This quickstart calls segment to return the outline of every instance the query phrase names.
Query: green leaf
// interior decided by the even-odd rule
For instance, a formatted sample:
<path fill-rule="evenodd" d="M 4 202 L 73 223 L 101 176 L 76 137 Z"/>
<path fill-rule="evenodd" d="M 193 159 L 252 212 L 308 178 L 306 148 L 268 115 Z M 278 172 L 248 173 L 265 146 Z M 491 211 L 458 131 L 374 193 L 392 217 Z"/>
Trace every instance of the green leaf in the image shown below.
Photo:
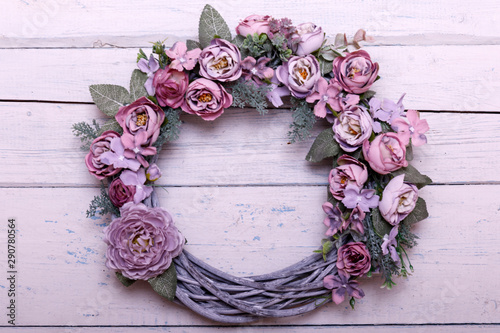
<path fill-rule="evenodd" d="M 211 6 L 207 4 L 204 8 L 201 15 L 199 23 L 199 39 L 201 47 L 204 48 L 209 45 L 214 36 L 219 36 L 219 38 L 231 41 L 231 33 L 229 28 L 227 24 L 220 14 Z"/>
<path fill-rule="evenodd" d="M 414 156 L 413 153 L 413 146 L 410 141 L 410 143 L 406 148 L 406 160 L 408 161 L 412 161 Z"/>
<path fill-rule="evenodd" d="M 124 276 L 119 272 L 117 272 L 115 273 L 117 278 L 125 287 L 129 287 L 130 286 L 137 281 L 128 278 Z"/>
<path fill-rule="evenodd" d="M 117 132 L 121 135 L 123 133 L 123 129 L 122 128 L 118 123 L 115 118 L 111 118 L 113 119 L 108 120 L 105 124 L 101 126 L 101 134 L 106 131 L 110 131 L 109 130 Z"/>
<path fill-rule="evenodd" d="M 189 51 L 197 48 L 201 48 L 201 46 L 199 42 L 192 40 L 187 40 L 186 42 L 187 50 Z"/>
<path fill-rule="evenodd" d="M 148 280 L 154 291 L 158 293 L 161 296 L 166 298 L 171 301 L 175 298 L 176 289 L 177 285 L 177 276 L 174 264 L 172 263 L 168 269 L 162 274 Z"/>
<path fill-rule="evenodd" d="M 136 69 L 132 72 L 132 76 L 130 82 L 130 96 L 132 101 L 134 101 L 140 98 L 141 97 L 146 96 L 148 95 L 144 85 L 148 78 L 146 74 L 137 69 Z"/>
<path fill-rule="evenodd" d="M 237 36 L 233 39 L 232 43 L 236 45 L 240 51 L 241 51 L 245 37 L 244 37 L 240 35 L 235 35 Z"/>
<path fill-rule="evenodd" d="M 326 255 L 334 249 L 334 242 L 330 241 L 331 240 L 323 240 L 322 245 L 322 250 L 323 258 L 326 262 Z"/>
<path fill-rule="evenodd" d="M 367 99 L 369 99 L 373 97 L 376 93 L 377 92 L 369 90 L 365 92 L 360 95 L 360 100 Z"/>
<path fill-rule="evenodd" d="M 378 208 L 373 208 L 375 209 L 372 209 L 371 215 L 373 227 L 375 231 L 381 238 L 385 235 L 389 235 L 390 231 L 391 231 L 392 227 L 381 215 Z"/>
<path fill-rule="evenodd" d="M 418 198 L 415 208 L 413 210 L 403 221 L 411 225 L 419 222 L 425 219 L 429 216 L 427 209 L 425 200 L 421 198 Z"/>
<path fill-rule="evenodd" d="M 417 169 L 410 165 L 406 166 L 408 167 L 402 168 L 401 168 L 393 172 L 392 171 L 392 175 L 397 176 L 403 174 L 405 175 L 404 180 L 406 182 L 414 184 L 420 189 L 427 185 L 431 184 L 432 180 L 427 176 L 420 173 Z"/>
<path fill-rule="evenodd" d="M 97 85 L 92 85 L 89 87 L 90 93 L 94 102 L 101 112 L 109 116 L 114 117 L 117 112 L 118 112 L 119 108 L 130 102 L 130 95 L 128 91 L 123 87 L 117 85 L 103 84 L 99 84 Z"/>
<path fill-rule="evenodd" d="M 340 146 L 334 138 L 334 134 L 332 128 L 327 128 L 320 133 L 315 140 L 310 149 L 306 157 L 306 160 L 312 162 L 318 162 L 328 157 L 332 157 L 337 155 L 340 151 Z"/>
<path fill-rule="evenodd" d="M 321 58 L 320 56 L 319 61 L 320 68 L 322 75 L 324 75 L 331 72 L 333 69 L 333 62 L 331 61 L 325 60 L 322 56 Z"/>

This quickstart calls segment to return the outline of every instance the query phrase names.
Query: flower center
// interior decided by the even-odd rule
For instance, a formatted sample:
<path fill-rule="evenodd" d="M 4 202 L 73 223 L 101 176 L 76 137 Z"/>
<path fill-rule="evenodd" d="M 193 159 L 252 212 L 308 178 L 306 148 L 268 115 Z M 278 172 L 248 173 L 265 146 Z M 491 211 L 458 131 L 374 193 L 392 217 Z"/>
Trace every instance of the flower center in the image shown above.
<path fill-rule="evenodd" d="M 356 67 L 352 67 L 349 72 L 348 77 L 351 79 L 355 77 L 357 73 L 361 72 L 361 70 Z"/>
<path fill-rule="evenodd" d="M 143 235 L 138 235 L 133 239 L 132 243 L 135 245 L 137 245 L 138 246 L 133 248 L 134 251 L 142 253 L 147 251 L 152 245 L 153 247 L 154 241 L 150 238 L 146 238 L 141 236 Z"/>
<path fill-rule="evenodd" d="M 249 71 L 254 75 L 257 73 L 257 69 L 255 68 L 253 68 Z"/>
<path fill-rule="evenodd" d="M 186 61 L 187 60 L 183 57 L 182 56 L 179 60 L 180 63 L 185 63 Z"/>
<path fill-rule="evenodd" d="M 340 180 L 340 182 L 342 185 L 346 184 L 347 180 L 347 177 L 346 176 L 342 176 Z"/>
<path fill-rule="evenodd" d="M 412 133 L 413 134 L 415 130 L 413 126 L 410 126 L 409 129 L 410 133 Z"/>
<path fill-rule="evenodd" d="M 228 62 L 226 58 L 227 57 L 224 57 L 220 59 L 219 62 L 216 63 L 211 66 L 217 70 L 221 70 L 220 69 L 228 67 Z"/>
<path fill-rule="evenodd" d="M 137 115 L 136 125 L 139 126 L 145 126 L 147 123 L 148 118 L 147 114 L 139 114 L 141 115 Z"/>
<path fill-rule="evenodd" d="M 198 100 L 201 102 L 207 103 L 212 101 L 212 95 L 209 93 L 204 93 L 202 94 L 198 97 Z"/>
<path fill-rule="evenodd" d="M 307 69 L 302 68 L 298 70 L 299 73 L 303 80 L 306 80 L 307 79 L 308 73 L 306 70 Z"/>

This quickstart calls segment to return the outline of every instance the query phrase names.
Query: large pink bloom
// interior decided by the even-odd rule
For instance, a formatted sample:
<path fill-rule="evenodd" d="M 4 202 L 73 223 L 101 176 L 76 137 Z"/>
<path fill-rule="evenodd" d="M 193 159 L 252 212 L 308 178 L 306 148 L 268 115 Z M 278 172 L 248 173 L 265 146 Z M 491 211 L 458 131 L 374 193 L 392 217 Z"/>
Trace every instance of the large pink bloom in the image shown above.
<path fill-rule="evenodd" d="M 184 99 L 184 95 L 187 89 L 189 82 L 188 74 L 174 69 L 168 68 L 166 69 L 159 69 L 154 76 L 153 85 L 156 93 L 155 94 L 159 104 L 164 107 L 168 106 L 172 108 L 179 108 L 183 103 Z"/>
<path fill-rule="evenodd" d="M 397 133 L 388 132 L 379 135 L 370 143 L 369 141 L 365 141 L 363 145 L 363 154 L 365 159 L 369 164 L 372 169 L 380 174 L 387 174 L 400 168 L 409 166 L 406 160 L 406 148 L 404 143 L 399 138 Z"/>
<path fill-rule="evenodd" d="M 333 73 L 335 78 L 344 89 L 348 92 L 359 94 L 366 92 L 376 80 L 379 68 L 378 63 L 372 63 L 370 56 L 366 51 L 360 50 L 348 54 L 346 57 L 336 57 L 333 63 Z"/>
<path fill-rule="evenodd" d="M 379 209 L 381 214 L 385 220 L 394 226 L 398 225 L 402 220 L 408 216 L 415 207 L 418 197 L 418 190 L 416 186 L 408 183 L 404 183 L 404 175 L 399 175 L 391 180 L 384 189 L 382 199 L 379 203 Z"/>
<path fill-rule="evenodd" d="M 259 35 L 263 33 L 268 34 L 269 32 L 269 22 L 270 16 L 266 15 L 267 16 L 258 15 L 254 14 L 247 17 L 242 21 L 239 24 L 236 28 L 236 33 L 244 37 L 247 37 L 247 35 L 253 35 L 256 33 Z"/>
<path fill-rule="evenodd" d="M 338 158 L 337 162 L 338 166 L 336 168 L 332 169 L 329 175 L 329 189 L 335 199 L 340 200 L 344 199 L 344 191 L 348 185 L 353 185 L 361 189 L 368 178 L 368 173 L 365 165 L 349 155 L 344 154 Z"/>
<path fill-rule="evenodd" d="M 365 245 L 361 242 L 352 242 L 342 246 L 338 250 L 337 266 L 338 270 L 344 273 L 349 276 L 362 276 L 369 272 L 371 267 L 371 258 L 368 250 Z"/>
<path fill-rule="evenodd" d="M 197 115 L 206 120 L 213 120 L 219 117 L 224 111 L 224 109 L 230 107 L 233 101 L 232 97 L 219 83 L 202 78 L 200 78 L 192 82 L 187 89 L 185 101 L 182 106 L 182 110 L 188 113 Z"/>

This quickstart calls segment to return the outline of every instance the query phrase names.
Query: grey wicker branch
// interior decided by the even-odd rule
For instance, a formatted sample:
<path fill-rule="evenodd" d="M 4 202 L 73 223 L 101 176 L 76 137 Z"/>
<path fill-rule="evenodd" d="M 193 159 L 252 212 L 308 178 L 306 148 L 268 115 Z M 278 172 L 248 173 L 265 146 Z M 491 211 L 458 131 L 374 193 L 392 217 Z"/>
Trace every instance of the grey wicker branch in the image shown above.
<path fill-rule="evenodd" d="M 283 317 L 299 315 L 313 310 L 331 301 L 330 295 L 331 291 L 323 287 L 323 278 L 328 275 L 337 273 L 336 263 L 337 251 L 333 250 L 329 252 L 325 261 L 320 253 L 314 254 L 293 265 L 275 272 L 258 276 L 240 277 L 233 276 L 211 266 L 184 250 L 174 261 L 178 280 L 175 302 L 184 305 L 199 314 L 212 320 L 227 323 L 245 323 L 255 321 L 264 317 Z M 154 208 L 159 206 L 157 195 L 154 191 L 147 203 Z"/>

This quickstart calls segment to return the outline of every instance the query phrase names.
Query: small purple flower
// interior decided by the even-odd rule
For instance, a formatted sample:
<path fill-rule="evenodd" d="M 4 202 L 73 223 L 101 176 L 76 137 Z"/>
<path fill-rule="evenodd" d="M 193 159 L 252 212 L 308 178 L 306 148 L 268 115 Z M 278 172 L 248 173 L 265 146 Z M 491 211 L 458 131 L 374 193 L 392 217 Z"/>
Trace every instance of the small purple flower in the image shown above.
<path fill-rule="evenodd" d="M 364 234 L 364 232 L 363 221 L 366 215 L 359 207 L 360 206 L 356 206 L 352 211 L 347 221 L 346 225 L 350 225 L 352 230 L 356 231 L 360 234 Z"/>
<path fill-rule="evenodd" d="M 152 181 L 154 182 L 160 178 L 161 178 L 162 174 L 160 169 L 155 162 L 148 167 L 148 168 L 146 172 L 146 176 L 147 180 Z"/>
<path fill-rule="evenodd" d="M 147 135 L 146 131 L 138 131 L 135 136 L 131 134 L 124 133 L 121 138 L 122 144 L 127 147 L 124 153 L 124 156 L 131 159 L 136 158 L 140 163 L 144 167 L 148 167 L 149 163 L 145 160 L 144 156 L 150 156 L 156 154 L 156 147 L 146 146 L 147 142 Z"/>
<path fill-rule="evenodd" d="M 151 195 L 153 188 L 149 186 L 144 185 L 146 181 L 145 169 L 141 168 L 136 172 L 128 170 L 125 170 L 121 173 L 120 178 L 124 185 L 131 186 L 136 186 L 136 191 L 134 197 L 134 203 L 138 204 Z"/>
<path fill-rule="evenodd" d="M 260 87 L 266 80 L 268 81 L 272 78 L 274 74 L 274 69 L 265 66 L 271 60 L 270 58 L 262 57 L 257 60 L 251 56 L 247 56 L 241 63 L 242 73 L 242 77 L 247 81 L 251 79 Z"/>
<path fill-rule="evenodd" d="M 196 64 L 201 51 L 199 48 L 194 49 L 187 52 L 187 45 L 183 42 L 176 42 L 169 50 L 165 50 L 166 54 L 172 61 L 169 67 L 178 71 L 183 71 L 183 69 L 190 70 L 194 68 Z"/>
<path fill-rule="evenodd" d="M 153 85 L 153 80 L 154 74 L 159 68 L 159 64 L 157 60 L 155 59 L 153 55 L 151 55 L 149 59 L 149 63 L 146 59 L 142 58 L 140 59 L 137 64 L 139 68 L 142 72 L 147 74 L 148 78 L 145 83 L 144 86 L 146 89 L 149 95 L 153 96 L 155 92 Z"/>
<path fill-rule="evenodd" d="M 141 164 L 136 159 L 132 158 L 128 158 L 124 156 L 125 149 L 122 143 L 120 138 L 113 138 L 110 143 L 111 150 L 106 152 L 101 155 L 101 161 L 107 165 L 111 165 L 115 168 L 123 168 L 132 170 L 136 171 L 140 168 Z"/>
<path fill-rule="evenodd" d="M 369 104 L 370 108 L 370 112 L 373 118 L 385 122 L 392 124 L 393 121 L 401 116 L 404 112 L 404 107 L 402 103 L 405 94 L 403 94 L 397 103 L 385 98 L 381 100 L 375 97 L 371 98 Z M 382 130 L 380 122 L 374 121 L 374 131 L 379 134 Z"/>
<path fill-rule="evenodd" d="M 330 202 L 325 202 L 322 206 L 323 210 L 327 215 L 324 220 L 324 225 L 330 228 L 324 233 L 328 236 L 332 236 L 339 232 L 343 231 L 343 227 L 344 221 L 342 214 L 338 206 L 334 207 Z"/>
<path fill-rule="evenodd" d="M 290 90 L 285 86 L 283 86 L 279 87 L 279 82 L 276 76 L 276 71 L 275 74 L 272 78 L 271 81 L 271 89 L 266 95 L 267 99 L 272 103 L 275 108 L 279 107 L 284 104 L 281 98 L 282 97 L 291 95 L 290 94 Z"/>
<path fill-rule="evenodd" d="M 352 185 L 348 185 L 344 191 L 345 198 L 341 201 L 348 209 L 354 209 L 357 205 L 363 212 L 369 212 L 370 208 L 374 208 L 378 206 L 379 201 L 379 197 L 375 193 L 376 191 L 372 189 L 364 189 L 360 190 L 357 186 Z"/>
<path fill-rule="evenodd" d="M 348 295 L 357 299 L 362 299 L 365 295 L 363 290 L 358 287 L 359 284 L 360 283 L 354 280 L 350 280 L 348 275 L 344 274 L 342 271 L 338 271 L 338 276 L 334 275 L 329 275 L 324 277 L 323 283 L 325 288 L 332 290 L 332 299 L 335 304 L 339 304 L 343 302 L 345 298 L 346 291 Z"/>
<path fill-rule="evenodd" d="M 332 80 L 328 82 L 322 77 L 318 80 L 315 91 L 311 95 L 307 96 L 306 101 L 309 103 L 313 103 L 316 101 L 318 101 L 314 107 L 314 114 L 318 117 L 322 118 L 326 117 L 328 112 L 327 105 L 332 109 L 336 111 L 340 111 L 342 110 L 339 99 L 339 95 L 342 90 L 339 84 Z"/>
<path fill-rule="evenodd" d="M 397 236 L 398 232 L 398 226 L 394 226 L 391 230 L 389 235 L 385 234 L 383 238 L 384 242 L 381 246 L 382 252 L 385 256 L 389 253 L 391 254 L 391 258 L 395 261 L 393 262 L 399 262 L 400 258 L 398 254 L 396 249 L 397 245 L 397 242 L 395 238 Z"/>

